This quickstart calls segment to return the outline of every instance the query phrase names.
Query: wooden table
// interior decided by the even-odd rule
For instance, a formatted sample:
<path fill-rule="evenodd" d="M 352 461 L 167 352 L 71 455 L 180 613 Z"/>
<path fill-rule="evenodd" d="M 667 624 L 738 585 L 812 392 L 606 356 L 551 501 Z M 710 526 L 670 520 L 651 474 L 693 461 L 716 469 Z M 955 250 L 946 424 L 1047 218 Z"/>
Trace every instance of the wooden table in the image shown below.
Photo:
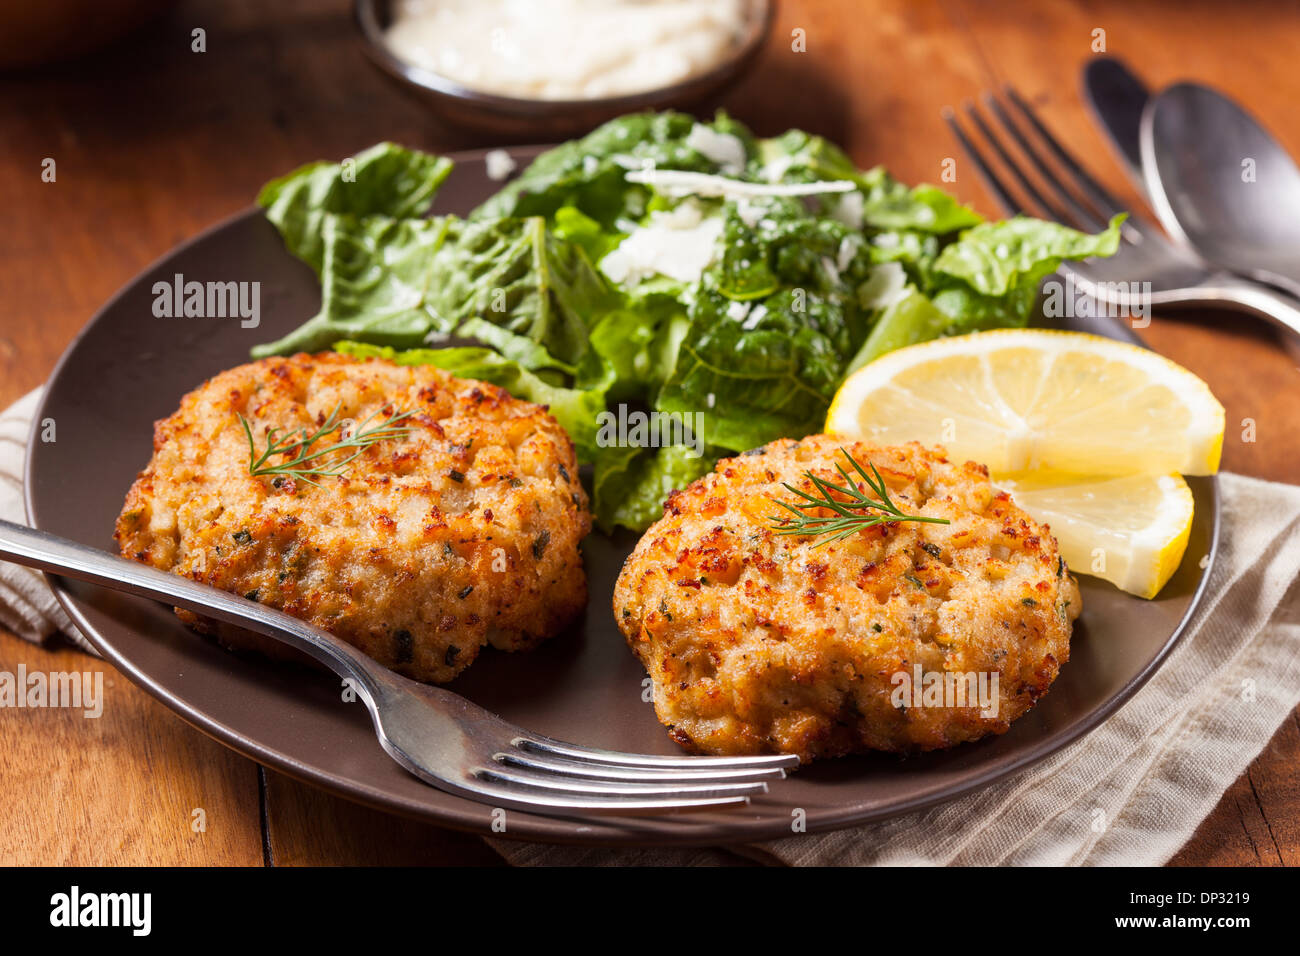
<path fill-rule="evenodd" d="M 193 0 L 110 49 L 76 62 L 0 79 L 0 407 L 42 383 L 62 350 L 97 308 L 143 267 L 204 227 L 247 206 L 263 181 L 309 159 L 342 157 L 384 138 L 439 152 L 486 144 L 478 134 L 447 127 L 377 74 L 359 51 L 346 0 Z M 1203 2 L 1040 2 L 783 0 L 773 36 L 756 71 L 722 101 L 728 110 L 766 135 L 799 125 L 843 143 L 862 166 L 885 162 L 905 181 L 938 180 L 944 158 L 957 157 L 956 193 L 990 215 L 997 211 L 942 126 L 939 110 L 1003 82 L 1013 82 L 1118 193 L 1135 198 L 1078 98 L 1078 75 L 1101 28 L 1109 51 L 1133 62 L 1153 86 L 1193 75 L 1245 101 L 1300 156 L 1300 122 L 1294 110 L 1296 51 L 1300 50 L 1300 14 L 1295 3 L 1238 5 Z M 0 669 L 104 670 L 109 706 L 97 722 L 56 709 L 2 712 L 0 863 L 263 864 L 501 862 L 479 839 L 364 809 L 261 768 L 190 728 L 107 666 L 69 649 L 39 649 L 0 632 Z M 1174 322 L 1158 316 L 1145 334 L 1151 345 L 1206 378 L 1229 410 L 1224 468 L 1277 480 L 1300 482 L 1300 374 L 1273 334 L 1256 321 L 1225 313 Z M 1293 715 L 1177 856 L 1179 864 L 1300 864 L 1300 721 Z M 206 53 L 191 52 L 191 30 L 206 30 Z M 1255 419 L 1258 441 L 1242 442 L 1240 422 Z M 57 181 L 42 182 L 42 160 L 56 159 Z M 806 32 L 806 53 L 790 49 L 795 28 Z M 201 807 L 207 828 L 191 826 Z"/>

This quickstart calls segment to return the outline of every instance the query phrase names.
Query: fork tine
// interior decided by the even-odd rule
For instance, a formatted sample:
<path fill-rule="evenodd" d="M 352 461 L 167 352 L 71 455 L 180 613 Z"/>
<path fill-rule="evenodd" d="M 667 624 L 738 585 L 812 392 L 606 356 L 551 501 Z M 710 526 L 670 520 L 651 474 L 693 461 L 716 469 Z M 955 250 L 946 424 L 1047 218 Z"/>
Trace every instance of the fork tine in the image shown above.
<path fill-rule="evenodd" d="M 1014 121 L 999 99 L 990 93 L 985 93 L 983 98 L 987 107 L 1000 122 L 1001 126 L 1012 137 L 1028 160 L 1038 176 L 1073 213 L 1073 225 L 1077 228 L 1085 228 L 1090 231 L 1099 231 L 1107 225 L 1094 209 L 1086 208 L 1069 189 L 1064 186 L 1054 173 L 1051 167 Z M 1059 213 L 1059 208 L 1044 202 L 1045 207 L 1052 208 L 1058 221 L 1067 222 L 1067 217 Z"/>
<path fill-rule="evenodd" d="M 568 776 L 621 782 L 690 783 L 777 780 L 785 778 L 785 771 L 779 767 L 733 768 L 710 768 L 706 767 L 676 768 L 623 767 L 520 752 L 507 752 L 494 755 L 494 760 L 505 765 Z"/>
<path fill-rule="evenodd" d="M 798 755 L 772 755 L 729 757 L 697 756 L 667 756 L 624 753 L 579 746 L 538 736 L 519 735 L 511 740 L 511 745 L 526 752 L 540 753 L 617 767 L 638 767 L 648 769 L 668 769 L 793 768 L 799 766 Z"/>
<path fill-rule="evenodd" d="M 950 128 L 962 149 L 974 165 L 981 178 L 1008 215 L 1022 214 L 1024 210 L 1019 202 L 993 171 L 973 142 L 969 139 L 957 121 L 955 113 L 951 108 L 945 107 L 940 115 Z"/>
<path fill-rule="evenodd" d="M 1130 240 L 1136 235 L 1138 241 L 1147 235 L 1147 228 L 1140 218 L 1134 217 L 1117 198 L 1097 182 L 1048 130 L 1030 106 L 1012 86 L 1008 85 L 1003 88 L 1006 98 L 1027 121 L 1058 162 L 1073 178 L 1079 190 L 1106 220 L 1120 213 L 1129 212 L 1129 218 L 1121 228 Z"/>
<path fill-rule="evenodd" d="M 1022 191 L 1047 217 L 1072 226 L 1078 226 L 1062 208 L 1045 197 L 1030 179 L 1022 167 L 1011 155 L 1000 138 L 996 136 L 974 104 L 967 102 L 965 108 L 968 117 L 984 139 L 991 147 L 1005 169 L 1009 170 Z"/>
<path fill-rule="evenodd" d="M 561 776 L 552 773 L 509 769 L 498 766 L 480 768 L 473 773 L 476 778 L 547 792 L 587 797 L 687 799 L 761 795 L 767 792 L 767 784 L 762 782 L 703 784 L 610 782 Z"/>
<path fill-rule="evenodd" d="M 626 816 L 730 808 L 748 805 L 751 796 L 767 792 L 763 783 L 694 789 L 668 785 L 660 790 L 596 783 L 592 786 L 563 785 L 563 778 L 551 778 L 549 786 L 538 786 L 533 778 L 510 780 L 511 774 L 471 766 L 454 774 L 443 773 L 412 757 L 387 738 L 382 738 L 383 746 L 404 768 L 418 778 L 438 788 L 480 804 L 559 816 L 594 814 Z"/>
<path fill-rule="evenodd" d="M 649 797 L 623 797 L 575 796 L 556 793 L 534 793 L 487 781 L 475 781 L 473 788 L 461 788 L 462 795 L 476 802 L 501 807 L 561 816 L 571 814 L 584 816 L 590 814 L 633 816 L 671 812 L 696 812 L 746 806 L 750 799 L 744 796 L 690 797 L 677 798 Z"/>

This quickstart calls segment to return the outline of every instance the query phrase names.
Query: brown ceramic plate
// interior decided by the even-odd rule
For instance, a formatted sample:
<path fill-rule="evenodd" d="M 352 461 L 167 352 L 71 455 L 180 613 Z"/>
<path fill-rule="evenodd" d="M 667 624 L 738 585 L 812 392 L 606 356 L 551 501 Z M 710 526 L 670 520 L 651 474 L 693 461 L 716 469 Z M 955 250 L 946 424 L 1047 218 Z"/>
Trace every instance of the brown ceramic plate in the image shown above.
<path fill-rule="evenodd" d="M 112 528 L 127 489 L 150 455 L 153 422 L 174 412 L 182 396 L 208 377 L 248 360 L 249 347 L 290 331 L 317 310 L 318 284 L 310 269 L 286 253 L 276 232 L 255 209 L 213 228 L 148 269 L 104 307 L 62 357 L 37 417 L 57 421 L 57 442 L 31 441 L 27 480 L 29 516 L 35 526 L 110 551 Z M 1150 677 L 1173 645 L 1201 596 L 1216 541 L 1218 506 L 1214 479 L 1191 479 L 1197 514 L 1183 565 L 1156 601 L 1134 599 L 1095 579 L 1083 577 L 1084 612 L 1075 629 L 1071 657 L 1049 694 L 1006 735 L 907 760 L 878 755 L 824 762 L 802 770 L 746 809 L 657 820 L 559 819 L 510 812 L 505 836 L 537 840 L 613 844 L 742 842 L 790 835 L 792 808 L 804 809 L 809 831 L 849 826 L 936 803 L 1004 778 L 1085 734 L 1114 712 Z M 488 834 L 493 810 L 426 786 L 399 768 L 378 746 L 363 704 L 342 702 L 337 679 L 313 671 L 232 654 L 185 629 L 167 607 L 69 582 L 60 582 L 60 597 L 82 629 L 115 666 L 189 722 L 252 759 L 359 801 L 457 828 Z M 555 737 L 613 749 L 669 754 L 677 752 L 641 695 L 644 673 L 616 628 L 610 605 L 614 579 L 635 538 L 592 535 L 584 545 L 592 600 L 582 625 L 528 654 L 485 653 L 452 688 L 523 727 Z M 245 330 L 233 319 L 159 319 L 152 314 L 153 284 L 180 274 L 199 281 L 260 281 L 262 327 Z M 463 155 L 439 198 L 439 211 L 464 213 L 500 187 L 486 177 L 481 153 Z M 526 163 L 538 150 L 514 151 Z"/>

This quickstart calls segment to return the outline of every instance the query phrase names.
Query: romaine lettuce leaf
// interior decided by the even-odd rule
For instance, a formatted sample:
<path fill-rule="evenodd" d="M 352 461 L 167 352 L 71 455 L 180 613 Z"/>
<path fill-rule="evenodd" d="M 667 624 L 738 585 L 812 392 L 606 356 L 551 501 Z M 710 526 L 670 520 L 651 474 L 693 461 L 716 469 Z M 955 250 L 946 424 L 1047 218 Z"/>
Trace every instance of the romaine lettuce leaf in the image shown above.
<path fill-rule="evenodd" d="M 280 232 L 289 251 L 321 273 L 324 248 L 323 225 L 329 214 L 346 214 L 359 217 L 375 215 L 396 219 L 424 216 L 453 165 L 448 159 L 382 142 L 341 163 L 314 162 L 264 185 L 256 200 Z"/>
<path fill-rule="evenodd" d="M 931 300 L 914 288 L 910 288 L 906 295 L 886 307 L 859 351 L 845 369 L 845 375 L 849 374 L 885 353 L 944 335 L 954 323 L 952 317 L 935 306 Z"/>
<path fill-rule="evenodd" d="M 655 405 L 660 411 L 704 415 L 700 431 L 705 443 L 740 452 L 783 436 L 808 434 L 820 425 L 841 377 L 851 341 L 843 308 L 817 293 L 787 289 L 750 306 L 742 317 L 730 299 L 717 292 L 701 292 L 692 311 L 692 323 L 681 344 L 672 375 L 660 391 Z"/>
<path fill-rule="evenodd" d="M 711 471 L 721 449 L 705 449 L 703 454 L 693 457 L 693 451 L 685 446 L 676 445 L 649 449 L 622 447 L 601 449 L 596 461 L 593 482 L 593 508 L 596 522 L 607 531 L 618 525 L 641 531 L 662 516 L 664 499 L 674 490 L 684 488 L 697 478 Z"/>
<path fill-rule="evenodd" d="M 910 188 L 895 180 L 882 166 L 861 172 L 846 154 L 823 138 L 792 129 L 781 136 L 760 143 L 760 177 L 773 182 L 848 181 L 857 183 L 861 206 L 848 206 L 841 196 L 822 201 L 821 212 L 825 215 L 834 215 L 842 221 L 859 220 L 849 223 L 855 228 L 869 227 L 878 230 L 912 230 L 935 234 L 945 234 L 972 227 L 984 221 L 980 216 L 940 188 L 927 184 Z"/>
<path fill-rule="evenodd" d="M 1004 295 L 1016 288 L 1024 276 L 1037 273 L 1040 277 L 1054 271 L 1062 260 L 1111 255 L 1116 252 L 1120 240 L 1119 227 L 1125 216 L 1121 214 L 1112 219 L 1107 229 L 1096 235 L 1085 234 L 1056 223 L 1019 216 L 999 222 L 983 223 L 963 233 L 957 241 L 945 247 L 935 263 L 935 271 L 964 282 L 984 297 Z"/>
<path fill-rule="evenodd" d="M 982 330 L 1025 327 L 1031 320 L 1041 280 L 1055 271 L 1055 265 L 1048 259 L 1020 276 L 1016 286 L 1000 296 L 983 295 L 962 282 L 939 285 L 931 291 L 931 298 L 934 306 L 949 317 L 949 323 L 941 335 L 958 335 Z"/>
<path fill-rule="evenodd" d="M 759 159 L 758 178 L 771 182 L 805 182 L 849 180 L 861 183 L 861 172 L 844 152 L 824 138 L 795 128 L 779 136 L 763 140 L 759 143 L 758 154 Z"/>
<path fill-rule="evenodd" d="M 596 221 L 574 206 L 563 206 L 555 212 L 551 231 L 557 237 L 580 246 L 592 262 L 596 263 L 606 254 L 618 245 L 625 236 L 620 232 L 606 230 Z"/>
<path fill-rule="evenodd" d="M 601 357 L 612 377 L 608 392 L 611 401 L 632 400 L 652 400 L 674 370 L 680 345 L 690 326 L 690 321 L 683 306 L 667 297 L 652 297 L 640 300 L 631 300 L 622 308 L 608 314 L 593 328 L 590 339 L 593 352 Z"/>
<path fill-rule="evenodd" d="M 540 217 L 451 221 L 448 240 L 435 259 L 431 283 L 439 309 L 458 322 L 474 316 L 535 341 L 563 362 L 576 366 L 588 348 L 588 324 L 617 303 L 617 298 L 579 247 L 551 236 Z"/>
<path fill-rule="evenodd" d="M 745 301 L 764 298 L 788 286 L 810 287 L 820 291 L 829 291 L 830 286 L 842 286 L 841 273 L 856 261 L 860 269 L 869 264 L 864 241 L 859 235 L 837 221 L 813 216 L 798 199 L 773 198 L 745 203 L 729 202 L 725 208 L 721 258 L 710 271 L 710 283 L 731 299 Z"/>
<path fill-rule="evenodd" d="M 910 188 L 894 179 L 880 166 L 862 174 L 865 194 L 863 217 L 866 225 L 879 230 L 912 230 L 939 235 L 947 234 L 977 226 L 984 221 L 980 215 L 957 201 L 953 196 L 933 185 L 921 184 Z"/>
<path fill-rule="evenodd" d="M 469 340 L 492 349 L 528 370 L 541 373 L 543 378 L 555 377 L 550 373 L 557 373 L 561 376 L 571 376 L 577 372 L 577 367 L 553 356 L 541 345 L 529 338 L 477 317 L 471 317 L 460 324 L 455 331 L 455 337 L 460 340 Z"/>
<path fill-rule="evenodd" d="M 554 217 L 562 207 L 574 208 L 611 231 L 620 219 L 640 220 L 645 214 L 652 192 L 646 187 L 625 181 L 627 170 L 650 166 L 665 169 L 718 173 L 721 164 L 687 143 L 697 123 L 713 132 L 737 137 L 749 158 L 757 155 L 757 146 L 747 128 L 720 112 L 711 123 L 702 123 L 689 115 L 673 112 L 631 114 L 609 121 L 581 139 L 571 141 L 539 155 L 529 167 L 471 214 L 471 218 L 534 216 Z"/>
<path fill-rule="evenodd" d="M 450 334 L 473 317 L 536 343 L 565 368 L 575 369 L 588 349 L 587 319 L 595 320 L 620 301 L 579 248 L 550 236 L 541 218 L 466 221 L 452 217 L 396 220 L 377 216 L 361 218 L 331 214 L 323 219 L 322 310 L 307 323 L 280 340 L 254 348 L 254 357 L 326 348 L 335 340 L 350 339 L 397 347 L 417 347 L 431 334 Z"/>
<path fill-rule="evenodd" d="M 252 348 L 254 358 L 328 348 L 335 340 L 351 338 L 400 348 L 420 345 L 430 332 L 450 332 L 456 319 L 440 310 L 434 296 L 432 266 L 438 251 L 447 240 L 449 219 L 393 219 L 374 215 L 363 219 L 352 216 L 330 214 L 322 217 L 323 268 L 322 275 L 322 306 L 316 316 L 281 339 Z"/>

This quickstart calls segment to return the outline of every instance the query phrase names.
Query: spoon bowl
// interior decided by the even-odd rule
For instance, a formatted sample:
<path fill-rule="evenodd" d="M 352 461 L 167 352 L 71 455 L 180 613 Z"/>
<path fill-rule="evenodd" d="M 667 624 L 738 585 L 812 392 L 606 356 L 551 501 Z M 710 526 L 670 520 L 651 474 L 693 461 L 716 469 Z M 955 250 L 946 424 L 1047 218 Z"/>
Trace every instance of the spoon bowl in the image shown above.
<path fill-rule="evenodd" d="M 1253 117 L 1233 101 L 1211 89 L 1195 83 L 1179 83 L 1150 100 L 1143 113 L 1141 128 L 1142 167 L 1149 196 L 1163 224 L 1207 261 L 1300 296 L 1300 169 L 1282 145 Z"/>

